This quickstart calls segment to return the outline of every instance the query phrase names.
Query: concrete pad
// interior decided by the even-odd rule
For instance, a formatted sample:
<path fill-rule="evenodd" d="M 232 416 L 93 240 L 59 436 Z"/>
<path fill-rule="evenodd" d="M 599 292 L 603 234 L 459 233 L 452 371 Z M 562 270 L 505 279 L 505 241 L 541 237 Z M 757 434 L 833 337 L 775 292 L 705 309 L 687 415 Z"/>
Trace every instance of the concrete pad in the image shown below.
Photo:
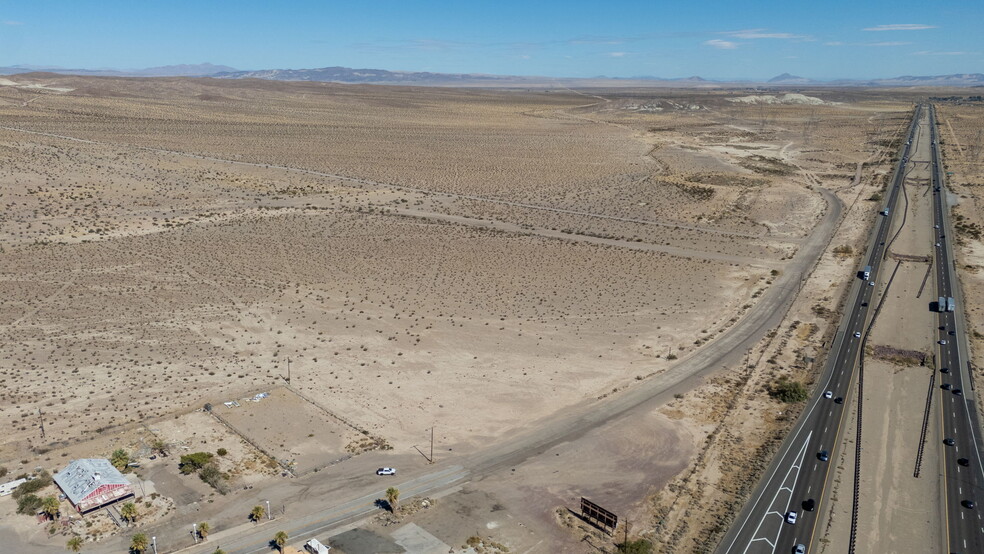
<path fill-rule="evenodd" d="M 413 523 L 409 523 L 392 533 L 391 535 L 395 541 L 409 552 L 424 554 L 445 554 L 452 548 L 419 526 Z"/>

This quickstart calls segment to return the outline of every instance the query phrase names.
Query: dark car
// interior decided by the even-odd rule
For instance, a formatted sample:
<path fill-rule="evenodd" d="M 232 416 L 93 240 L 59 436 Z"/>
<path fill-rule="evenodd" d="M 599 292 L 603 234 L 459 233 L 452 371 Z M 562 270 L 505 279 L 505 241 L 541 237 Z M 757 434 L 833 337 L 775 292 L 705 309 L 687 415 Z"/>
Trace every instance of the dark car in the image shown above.
<path fill-rule="evenodd" d="M 943 438 L 943 443 L 948 446 L 952 446 L 955 445 L 955 440 L 952 438 Z"/>
<path fill-rule="evenodd" d="M 960 458 L 957 460 L 957 464 L 963 466 L 969 466 L 969 459 L 967 458 Z"/>
<path fill-rule="evenodd" d="M 951 390 L 954 395 L 961 396 L 962 396 L 962 390 L 958 388 L 956 388 Z"/>
<path fill-rule="evenodd" d="M 944 383 L 940 385 L 940 388 L 943 390 L 951 390 L 952 386 L 950 383 Z"/>
<path fill-rule="evenodd" d="M 841 397 L 836 397 L 833 401 L 837 404 L 843 404 L 843 398 Z"/>
<path fill-rule="evenodd" d="M 944 374 L 948 374 L 949 372 L 949 368 L 945 367 L 944 367 L 940 369 L 940 372 Z"/>
<path fill-rule="evenodd" d="M 829 452 L 825 450 L 818 452 L 817 456 L 819 460 L 825 462 L 829 461 Z"/>
<path fill-rule="evenodd" d="M 972 500 L 966 499 L 968 500 L 963 500 L 961 503 L 962 506 L 966 508 L 971 509 L 975 508 L 975 502 Z"/>
<path fill-rule="evenodd" d="M 808 511 L 814 511 L 816 503 L 814 499 L 811 499 L 813 498 L 805 500 L 802 504 L 803 510 Z"/>

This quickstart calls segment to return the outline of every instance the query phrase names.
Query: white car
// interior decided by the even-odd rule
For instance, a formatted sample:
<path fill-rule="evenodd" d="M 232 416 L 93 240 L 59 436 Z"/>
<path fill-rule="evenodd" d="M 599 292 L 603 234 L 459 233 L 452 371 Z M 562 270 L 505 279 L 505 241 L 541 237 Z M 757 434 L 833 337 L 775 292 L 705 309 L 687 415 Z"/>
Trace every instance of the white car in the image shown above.
<path fill-rule="evenodd" d="M 937 342 L 941 345 L 945 345 L 947 344 L 947 340 L 944 339 Z"/>
<path fill-rule="evenodd" d="M 798 515 L 796 511 L 789 511 L 786 516 L 786 522 L 789 524 L 795 524 L 797 520 Z"/>
<path fill-rule="evenodd" d="M 869 281 L 868 284 L 870 286 L 874 286 L 875 284 L 875 282 L 873 281 Z"/>
<path fill-rule="evenodd" d="M 855 332 L 854 335 L 855 338 L 859 338 L 861 337 L 861 333 L 859 332 Z"/>
<path fill-rule="evenodd" d="M 384 467 L 385 468 L 381 468 L 377 469 L 376 474 L 379 475 L 396 475 L 396 469 L 394 468 Z"/>
<path fill-rule="evenodd" d="M 940 247 L 941 245 L 941 243 L 940 242 L 936 242 L 935 245 L 936 247 Z"/>
<path fill-rule="evenodd" d="M 803 544 L 799 544 L 795 547 L 794 554 L 806 554 L 806 546 Z"/>
<path fill-rule="evenodd" d="M 826 391 L 824 394 L 824 398 L 829 399 L 830 399 L 834 396 L 833 395 L 832 391 Z"/>

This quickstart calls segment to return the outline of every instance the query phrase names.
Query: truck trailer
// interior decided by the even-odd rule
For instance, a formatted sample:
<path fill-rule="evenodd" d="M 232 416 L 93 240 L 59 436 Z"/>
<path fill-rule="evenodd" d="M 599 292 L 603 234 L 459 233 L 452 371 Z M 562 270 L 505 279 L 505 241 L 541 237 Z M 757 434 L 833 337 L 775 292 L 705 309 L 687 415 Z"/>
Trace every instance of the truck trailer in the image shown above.
<path fill-rule="evenodd" d="M 949 312 L 954 312 L 955 310 L 955 301 L 953 297 L 947 297 L 946 300 L 946 311 Z"/>
<path fill-rule="evenodd" d="M 941 313 L 947 311 L 947 298 L 945 297 L 938 297 L 937 307 L 937 311 Z"/>
<path fill-rule="evenodd" d="M 871 270 L 872 270 L 871 266 L 864 266 L 863 271 L 862 269 L 861 275 L 862 279 L 866 281 L 870 279 Z"/>

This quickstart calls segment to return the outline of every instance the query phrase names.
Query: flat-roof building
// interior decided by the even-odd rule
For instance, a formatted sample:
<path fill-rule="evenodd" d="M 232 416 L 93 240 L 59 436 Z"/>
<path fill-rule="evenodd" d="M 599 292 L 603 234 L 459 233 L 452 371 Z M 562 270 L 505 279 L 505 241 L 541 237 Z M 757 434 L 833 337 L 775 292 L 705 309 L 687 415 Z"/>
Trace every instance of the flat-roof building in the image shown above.
<path fill-rule="evenodd" d="M 54 481 L 61 489 L 71 503 L 81 514 L 134 495 L 133 485 L 106 459 L 80 459 L 71 461 L 67 467 L 53 476 Z"/>

